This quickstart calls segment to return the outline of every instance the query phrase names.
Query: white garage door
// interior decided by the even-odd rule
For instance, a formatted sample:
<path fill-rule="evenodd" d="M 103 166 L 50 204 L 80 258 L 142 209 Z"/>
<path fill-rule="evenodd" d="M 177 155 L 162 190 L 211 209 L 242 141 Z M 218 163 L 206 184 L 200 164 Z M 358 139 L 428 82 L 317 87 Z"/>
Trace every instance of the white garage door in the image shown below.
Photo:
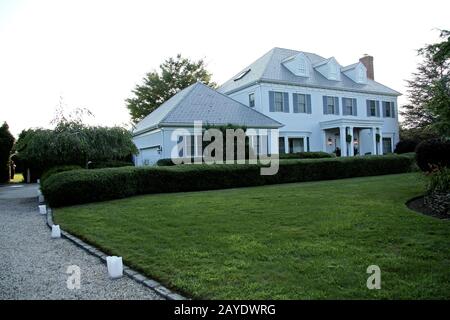
<path fill-rule="evenodd" d="M 152 147 L 150 148 L 142 149 L 140 150 L 141 164 L 144 165 L 154 165 L 160 159 L 160 155 L 158 152 L 158 148 L 160 147 Z"/>

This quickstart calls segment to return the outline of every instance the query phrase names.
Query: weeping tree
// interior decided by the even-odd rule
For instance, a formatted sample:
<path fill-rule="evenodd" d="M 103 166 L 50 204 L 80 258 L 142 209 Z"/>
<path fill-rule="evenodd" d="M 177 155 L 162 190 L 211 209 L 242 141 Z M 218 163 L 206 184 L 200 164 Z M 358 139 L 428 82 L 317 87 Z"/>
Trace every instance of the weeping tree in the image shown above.
<path fill-rule="evenodd" d="M 44 171 L 52 167 L 62 165 L 79 165 L 86 168 L 90 162 L 102 162 L 127 159 L 138 151 L 132 141 L 132 137 L 130 132 L 124 128 L 118 127 L 86 126 L 82 124 L 74 122 L 65 122 L 58 124 L 54 130 L 42 129 L 31 129 L 23 131 L 19 136 L 16 149 L 19 159 L 23 162 L 25 168 L 30 169 L 31 173 L 30 180 L 34 180 L 39 177 Z"/>

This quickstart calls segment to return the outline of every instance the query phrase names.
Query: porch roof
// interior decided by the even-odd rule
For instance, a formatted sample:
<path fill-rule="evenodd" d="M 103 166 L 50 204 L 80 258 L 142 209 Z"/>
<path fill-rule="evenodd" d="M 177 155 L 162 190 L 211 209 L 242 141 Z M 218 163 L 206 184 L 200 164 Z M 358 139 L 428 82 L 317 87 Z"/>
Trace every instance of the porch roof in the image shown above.
<path fill-rule="evenodd" d="M 326 121 L 319 122 L 321 129 L 329 129 L 341 127 L 346 126 L 351 126 L 353 127 L 364 128 L 381 127 L 383 124 L 383 120 L 377 119 L 372 119 L 368 120 L 362 119 L 356 119 L 340 118 L 338 119 Z"/>

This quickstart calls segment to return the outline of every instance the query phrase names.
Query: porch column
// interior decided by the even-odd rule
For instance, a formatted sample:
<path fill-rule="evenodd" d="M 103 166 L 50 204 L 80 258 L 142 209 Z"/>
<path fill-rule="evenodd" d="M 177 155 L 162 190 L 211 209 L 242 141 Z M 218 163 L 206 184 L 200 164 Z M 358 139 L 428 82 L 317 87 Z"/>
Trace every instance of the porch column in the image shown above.
<path fill-rule="evenodd" d="M 341 156 L 347 156 L 347 151 L 346 134 L 346 128 L 347 127 L 343 126 L 339 128 L 340 130 L 340 140 Z"/>
<path fill-rule="evenodd" d="M 307 137 L 305 136 L 303 136 L 303 148 L 304 152 L 307 152 Z"/>
<path fill-rule="evenodd" d="M 372 127 L 372 155 L 376 155 L 377 154 L 376 149 L 377 151 L 376 142 L 376 127 Z"/>
<path fill-rule="evenodd" d="M 285 147 L 285 151 L 286 155 L 288 153 L 290 153 L 289 147 L 288 138 L 286 135 L 284 138 Z"/>
<path fill-rule="evenodd" d="M 321 131 L 322 147 L 322 151 L 325 152 L 327 152 L 327 147 L 326 134 L 326 130 L 324 129 L 322 130 Z"/>
<path fill-rule="evenodd" d="M 354 156 L 354 134 L 353 130 L 354 130 L 353 126 L 350 126 L 349 129 L 349 133 L 352 137 L 350 144 L 349 156 Z"/>

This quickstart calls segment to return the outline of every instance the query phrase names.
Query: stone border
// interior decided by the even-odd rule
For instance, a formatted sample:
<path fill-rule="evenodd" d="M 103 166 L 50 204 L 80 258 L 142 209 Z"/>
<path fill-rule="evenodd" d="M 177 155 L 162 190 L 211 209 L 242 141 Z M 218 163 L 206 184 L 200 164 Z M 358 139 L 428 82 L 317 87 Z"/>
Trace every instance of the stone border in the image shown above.
<path fill-rule="evenodd" d="M 124 274 L 135 281 L 151 289 L 164 298 L 170 300 L 186 300 L 188 299 L 176 293 L 164 286 L 160 283 L 154 280 L 148 278 L 142 274 L 136 271 L 125 265 L 124 264 L 123 270 Z M 61 236 L 67 239 L 90 254 L 100 259 L 104 263 L 106 264 L 106 259 L 107 255 L 101 251 L 78 238 L 63 230 L 61 230 Z M 53 218 L 52 209 L 47 207 L 46 224 L 51 230 L 53 223 Z"/>

